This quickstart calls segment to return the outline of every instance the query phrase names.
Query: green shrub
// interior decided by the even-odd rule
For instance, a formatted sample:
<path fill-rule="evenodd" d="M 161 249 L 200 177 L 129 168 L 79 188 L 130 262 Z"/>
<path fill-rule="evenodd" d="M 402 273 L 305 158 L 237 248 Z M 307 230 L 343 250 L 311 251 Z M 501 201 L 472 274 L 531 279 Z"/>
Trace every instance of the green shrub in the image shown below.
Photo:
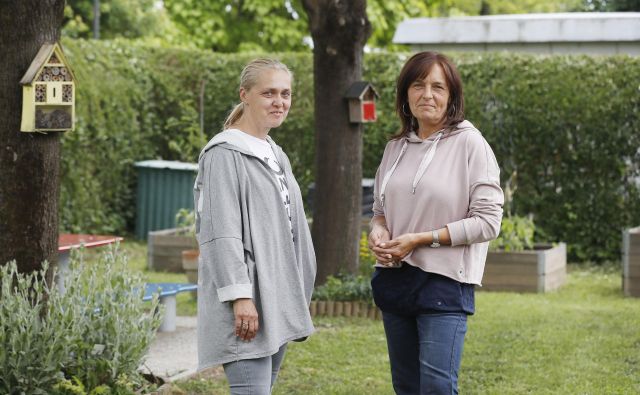
<path fill-rule="evenodd" d="M 125 257 L 115 248 L 104 254 L 96 264 L 84 264 L 81 254 L 73 258 L 64 283 L 66 293 L 60 293 L 57 286 L 50 287 L 42 281 L 48 269 L 48 263 L 44 264 L 42 270 L 31 274 L 19 274 L 14 261 L 0 267 L 1 300 L 0 307 L 0 364 L 2 371 L 0 378 L 0 393 L 15 394 L 86 394 L 134 394 L 133 387 L 141 387 L 144 382 L 138 375 L 137 370 L 155 334 L 160 322 L 157 296 L 150 304 L 142 300 L 144 285 L 141 275 L 128 270 Z"/>
<path fill-rule="evenodd" d="M 316 288 L 313 295 L 313 300 L 353 301 L 361 301 L 372 302 L 372 295 L 369 276 L 345 274 L 346 275 L 332 276 L 328 276 L 326 283 Z"/>
<path fill-rule="evenodd" d="M 374 271 L 374 266 L 376 262 L 376 259 L 374 255 L 371 251 L 368 246 L 368 232 L 362 232 L 361 237 L 359 243 L 359 268 L 358 273 L 363 276 L 367 277 L 371 277 Z"/>
<path fill-rule="evenodd" d="M 502 170 L 502 183 L 511 180 L 518 193 L 509 208 L 514 215 L 533 215 L 538 228 L 552 240 L 567 242 L 570 259 L 599 261 L 619 258 L 620 231 L 640 222 L 640 193 L 637 182 L 640 172 L 640 94 L 640 59 L 626 56 L 595 57 L 581 56 L 544 56 L 517 54 L 450 54 L 458 66 L 465 85 L 466 117 L 480 129 L 493 148 Z M 62 149 L 61 224 L 65 231 L 112 233 L 134 228 L 135 161 L 150 159 L 178 160 L 195 162 L 204 142 L 218 132 L 228 112 L 237 101 L 238 76 L 243 66 L 254 54 L 217 54 L 204 51 L 154 47 L 128 41 L 63 40 L 64 46 L 77 77 L 77 129 L 64 135 Z M 314 173 L 315 155 L 312 55 L 306 54 L 274 54 L 295 72 L 293 105 L 288 120 L 271 134 L 290 156 L 294 172 L 305 196 Z M 366 54 L 363 79 L 371 81 L 380 93 L 377 123 L 364 125 L 363 176 L 373 178 L 388 137 L 399 128 L 393 106 L 396 75 L 409 54 Z M 204 105 L 204 131 L 199 130 L 199 95 L 203 80 L 205 84 Z"/>
<path fill-rule="evenodd" d="M 72 357 L 64 368 L 66 377 L 78 377 L 89 390 L 104 384 L 114 387 L 123 376 L 135 376 L 137 369 L 142 361 L 160 323 L 160 314 L 155 312 L 158 305 L 157 296 L 150 305 L 143 300 L 145 284 L 141 274 L 127 269 L 127 258 L 115 247 L 102 254 L 98 262 L 90 265 L 84 263 L 81 255 L 71 263 L 70 275 L 65 277 L 66 292 L 61 299 L 61 313 L 73 314 L 77 321 L 77 326 L 82 342 L 78 343 Z"/>
<path fill-rule="evenodd" d="M 489 250 L 520 251 L 533 248 L 534 244 L 535 225 L 532 219 L 527 217 L 512 216 L 510 217 L 503 217 L 499 236 L 490 242 Z"/>
<path fill-rule="evenodd" d="M 16 263 L 12 261 L 0 267 L 0 364 L 2 372 L 0 376 L 0 393 L 11 394 L 47 394 L 49 389 L 63 378 L 62 369 L 76 347 L 77 339 L 73 320 L 53 319 L 56 315 L 55 311 L 47 306 L 47 299 L 51 294 L 51 290 L 44 281 L 49 265 L 45 262 L 41 271 L 27 274 L 18 273 Z M 50 302 L 55 303 L 54 298 Z"/>

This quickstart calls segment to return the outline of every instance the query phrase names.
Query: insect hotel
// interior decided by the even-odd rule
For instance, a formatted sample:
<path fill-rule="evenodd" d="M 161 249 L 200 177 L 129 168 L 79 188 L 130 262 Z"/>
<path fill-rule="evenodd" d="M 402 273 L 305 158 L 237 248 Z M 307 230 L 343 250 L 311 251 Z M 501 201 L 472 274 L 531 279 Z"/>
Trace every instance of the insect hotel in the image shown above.
<path fill-rule="evenodd" d="M 365 81 L 359 81 L 352 84 L 344 96 L 349 102 L 349 117 L 351 123 L 362 123 L 375 122 L 377 119 L 375 101 L 379 95 L 371 84 Z"/>
<path fill-rule="evenodd" d="M 75 122 L 75 79 L 61 48 L 58 43 L 47 43 L 42 46 L 20 82 L 23 87 L 23 104 L 21 126 L 21 132 L 47 132 L 72 130 Z"/>

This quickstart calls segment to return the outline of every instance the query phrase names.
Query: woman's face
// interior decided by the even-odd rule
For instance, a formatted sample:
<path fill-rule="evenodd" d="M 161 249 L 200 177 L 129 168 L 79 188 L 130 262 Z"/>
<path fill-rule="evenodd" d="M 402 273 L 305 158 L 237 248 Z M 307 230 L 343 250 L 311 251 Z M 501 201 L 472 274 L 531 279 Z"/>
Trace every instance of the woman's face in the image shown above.
<path fill-rule="evenodd" d="M 285 71 L 272 69 L 268 69 L 260 73 L 256 84 L 250 90 L 240 89 L 240 97 L 244 104 L 244 111 L 258 127 L 265 129 L 270 129 L 280 126 L 287 116 L 291 103 L 291 76 Z"/>
<path fill-rule="evenodd" d="M 409 106 L 412 114 L 418 121 L 421 130 L 425 128 L 430 129 L 434 128 L 439 129 L 444 121 L 450 94 L 442 67 L 436 63 L 432 68 L 428 75 L 423 79 L 419 79 L 415 81 L 410 85 L 407 93 Z"/>

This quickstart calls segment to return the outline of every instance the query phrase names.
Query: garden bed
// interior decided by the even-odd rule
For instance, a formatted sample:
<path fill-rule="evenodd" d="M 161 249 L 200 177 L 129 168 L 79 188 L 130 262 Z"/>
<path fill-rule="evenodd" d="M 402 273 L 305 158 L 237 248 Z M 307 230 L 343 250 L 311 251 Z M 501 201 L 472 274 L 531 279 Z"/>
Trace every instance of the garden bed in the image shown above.
<path fill-rule="evenodd" d="M 622 281 L 623 291 L 626 296 L 640 297 L 640 227 L 628 229 L 623 232 L 623 266 Z"/>
<path fill-rule="evenodd" d="M 566 280 L 566 246 L 563 242 L 557 245 L 539 244 L 535 245 L 533 249 L 515 252 L 495 251 L 490 251 L 487 257 L 481 290 L 498 291 L 534 292 L 542 293 L 555 290 L 562 286 Z"/>

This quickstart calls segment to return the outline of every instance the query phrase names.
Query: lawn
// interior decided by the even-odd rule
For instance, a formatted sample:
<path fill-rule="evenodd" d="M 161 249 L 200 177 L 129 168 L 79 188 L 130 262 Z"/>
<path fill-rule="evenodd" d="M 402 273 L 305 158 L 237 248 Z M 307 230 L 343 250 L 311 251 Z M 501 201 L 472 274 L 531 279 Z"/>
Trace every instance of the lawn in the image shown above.
<path fill-rule="evenodd" d="M 545 294 L 523 294 L 500 292 L 477 292 L 477 314 L 470 318 L 460 376 L 460 394 L 640 394 L 640 299 L 622 297 L 619 265 L 598 266 L 570 265 L 568 283 L 557 292 Z M 274 394 L 392 394 L 384 334 L 381 322 L 360 318 L 315 318 L 317 332 L 307 342 L 290 344 Z M 127 242 L 122 245 L 131 257 L 131 268 L 142 270 L 148 281 L 186 281 L 184 275 L 146 271 L 146 249 L 143 243 Z M 225 380 L 217 375 L 178 383 L 188 394 L 227 394 Z M 178 304 L 179 314 L 195 314 L 195 303 L 189 295 L 183 295 Z"/>

